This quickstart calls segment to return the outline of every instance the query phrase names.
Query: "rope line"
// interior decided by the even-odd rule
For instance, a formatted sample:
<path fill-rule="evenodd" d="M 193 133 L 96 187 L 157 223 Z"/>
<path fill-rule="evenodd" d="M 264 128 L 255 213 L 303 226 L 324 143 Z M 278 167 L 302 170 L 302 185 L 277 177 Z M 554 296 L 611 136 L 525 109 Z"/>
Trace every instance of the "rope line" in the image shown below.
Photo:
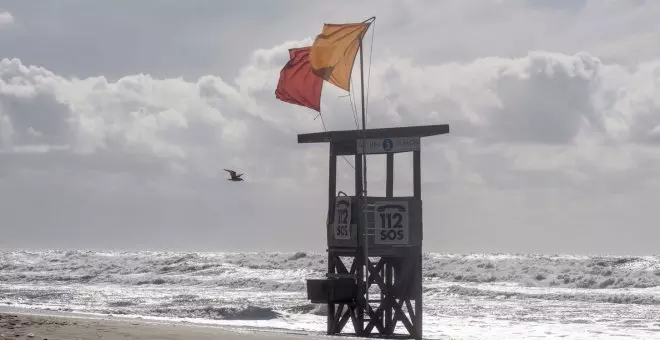
<path fill-rule="evenodd" d="M 370 48 L 369 63 L 367 81 L 366 99 L 365 106 L 365 115 L 368 113 L 369 99 L 370 79 L 372 62 L 373 51 L 374 39 L 376 26 L 376 22 L 374 19 L 373 24 L 371 42 Z"/>

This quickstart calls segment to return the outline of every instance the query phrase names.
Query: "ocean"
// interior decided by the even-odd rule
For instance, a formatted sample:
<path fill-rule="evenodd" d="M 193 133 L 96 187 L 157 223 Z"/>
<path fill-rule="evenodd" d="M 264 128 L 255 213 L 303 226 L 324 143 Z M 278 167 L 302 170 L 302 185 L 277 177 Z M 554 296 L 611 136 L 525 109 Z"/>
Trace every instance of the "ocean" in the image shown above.
<path fill-rule="evenodd" d="M 324 253 L 215 253 L 143 252 L 107 252 L 76 250 L 54 250 L 46 251 L 0 251 L 0 306 L 5 310 L 47 311 L 61 313 L 83 313 L 91 316 L 108 315 L 176 322 L 180 321 L 227 326 L 251 327 L 325 334 L 325 306 L 310 304 L 306 299 L 305 279 L 324 277 L 326 258 Z M 637 257 L 508 254 L 472 254 L 466 255 L 426 253 L 424 257 L 424 338 L 433 339 L 660 339 L 660 256 Z"/>

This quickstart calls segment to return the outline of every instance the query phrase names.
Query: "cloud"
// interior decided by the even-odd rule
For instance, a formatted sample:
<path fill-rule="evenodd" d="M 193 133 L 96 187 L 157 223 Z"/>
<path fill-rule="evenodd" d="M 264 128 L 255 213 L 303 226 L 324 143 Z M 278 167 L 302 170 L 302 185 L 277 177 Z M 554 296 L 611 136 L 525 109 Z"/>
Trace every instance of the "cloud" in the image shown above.
<path fill-rule="evenodd" d="M 253 165 L 276 152 L 278 156 L 296 159 L 296 151 L 291 151 L 296 132 L 319 130 L 319 123 L 311 112 L 275 100 L 273 93 L 279 70 L 286 60 L 286 48 L 311 42 L 288 42 L 270 49 L 256 51 L 234 82 L 213 76 L 205 76 L 191 82 L 176 78 L 158 79 L 143 74 L 124 77 L 113 83 L 101 76 L 79 79 L 59 76 L 41 67 L 24 65 L 19 59 L 3 59 L 0 63 L 0 91 L 5 132 L 2 146 L 5 150 L 32 145 L 69 146 L 72 154 L 81 155 L 114 152 L 161 160 L 174 169 L 196 174 L 210 174 L 228 159 Z M 543 52 L 532 52 L 521 58 L 483 58 L 471 62 L 424 66 L 416 65 L 405 59 L 382 60 L 375 63 L 369 84 L 370 126 L 382 126 L 439 123 L 452 123 L 452 135 L 481 144 L 506 143 L 568 146 L 583 143 L 647 144 L 656 142 L 658 135 L 660 101 L 657 91 L 659 62 L 644 63 L 630 71 L 618 65 L 608 65 L 585 53 L 566 55 Z M 324 91 L 324 117 L 331 128 L 353 128 L 354 124 L 349 102 L 337 90 L 326 84 Z M 286 177 L 293 169 L 283 165 L 278 174 Z M 267 176 L 261 167 L 255 167 L 256 176 Z M 272 148 L 267 154 L 262 151 L 266 145 Z"/>
<path fill-rule="evenodd" d="M 12 28 L 13 35 L 0 34 L 0 45 L 6 53 L 0 57 L 19 57 L 26 63 L 40 65 L 58 74 L 88 77 L 101 74 L 113 81 L 130 74 L 147 73 L 157 78 L 182 77 L 190 82 L 206 74 L 220 75 L 227 79 L 233 78 L 252 51 L 288 40 L 299 40 L 316 33 L 323 22 L 339 22 L 377 17 L 374 53 L 377 57 L 393 56 L 410 58 L 415 64 L 437 64 L 455 61 L 466 62 L 490 56 L 514 58 L 526 55 L 528 51 L 541 49 L 572 55 L 580 51 L 587 51 L 609 62 L 631 65 L 656 58 L 660 51 L 655 24 L 660 13 L 660 4 L 652 1 L 535 1 L 519 0 L 470 2 L 454 0 L 445 1 L 421 0 L 408 1 L 381 0 L 363 2 L 346 1 L 289 7 L 274 3 L 262 4 L 259 11 L 245 4 L 214 1 L 203 1 L 194 8 L 183 4 L 148 1 L 135 5 L 120 6 L 113 2 L 99 3 L 76 1 L 67 4 L 43 2 L 36 9 L 30 2 L 16 1 L 4 8 L 20 18 L 20 24 Z M 351 8 L 348 15 L 336 8 Z"/>
<path fill-rule="evenodd" d="M 1 27 L 10 25 L 14 23 L 14 18 L 12 14 L 10 12 L 4 11 L 0 9 L 0 29 Z"/>
<path fill-rule="evenodd" d="M 36 65 L 29 65 L 18 59 L 0 59 L 0 202 L 7 220 L 30 229 L 57 221 L 60 243 L 74 242 L 65 235 L 93 236 L 95 231 L 107 236 L 96 244 L 117 245 L 120 241 L 108 229 L 135 233 L 135 241 L 177 247 L 177 239 L 201 246 L 301 247 L 306 239 L 321 243 L 327 173 L 327 145 L 296 145 L 296 133 L 320 131 L 320 122 L 311 111 L 278 101 L 273 97 L 278 74 L 287 57 L 287 48 L 309 44 L 309 38 L 254 51 L 234 80 L 208 75 L 192 80 L 137 74 L 124 76 L 114 81 L 101 76 L 78 78 L 65 76 Z M 656 148 L 660 135 L 660 59 L 630 66 L 604 62 L 586 52 L 566 54 L 537 51 L 511 58 L 489 57 L 468 61 L 420 64 L 407 57 L 375 58 L 369 83 L 369 127 L 450 123 L 452 133 L 423 141 L 425 206 L 428 221 L 441 220 L 444 229 L 428 231 L 430 247 L 453 247 L 444 240 L 451 237 L 466 250 L 469 244 L 478 249 L 539 249 L 543 241 L 532 241 L 534 232 L 555 239 L 557 248 L 574 249 L 578 244 L 563 245 L 549 230 L 561 233 L 576 229 L 577 218 L 605 225 L 600 232 L 610 236 L 600 250 L 610 246 L 624 216 L 637 216 L 639 226 L 653 214 L 641 210 L 644 204 L 631 205 L 614 217 L 606 218 L 593 206 L 615 207 L 622 194 L 639 203 L 659 184 L 660 154 Z M 326 84 L 323 89 L 322 114 L 329 129 L 355 128 L 350 101 L 342 92 Z M 397 192 L 410 191 L 411 183 L 407 156 L 397 156 Z M 239 185 L 224 181 L 223 167 L 244 170 L 248 181 Z M 383 171 L 370 160 L 370 187 L 383 192 Z M 493 231 L 482 232 L 483 240 L 465 239 L 479 229 L 499 229 L 499 240 L 492 241 Z M 350 169 L 342 162 L 340 183 L 350 192 Z M 588 241 L 592 226 L 584 226 L 576 239 Z M 17 233 L 12 240 L 31 245 L 25 234 Z M 590 199 L 589 207 L 579 210 L 574 204 Z M 39 210 L 42 216 L 32 216 L 26 207 Z"/>

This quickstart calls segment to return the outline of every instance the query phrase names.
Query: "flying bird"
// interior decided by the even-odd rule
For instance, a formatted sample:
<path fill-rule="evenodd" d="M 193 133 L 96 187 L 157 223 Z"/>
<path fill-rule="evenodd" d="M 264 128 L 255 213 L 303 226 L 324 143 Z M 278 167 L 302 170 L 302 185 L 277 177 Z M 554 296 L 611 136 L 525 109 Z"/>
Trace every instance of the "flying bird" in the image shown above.
<path fill-rule="evenodd" d="M 235 181 L 244 181 L 244 179 L 240 177 L 244 174 L 237 174 L 236 171 L 233 170 L 223 169 L 229 173 L 231 177 L 226 180 Z"/>

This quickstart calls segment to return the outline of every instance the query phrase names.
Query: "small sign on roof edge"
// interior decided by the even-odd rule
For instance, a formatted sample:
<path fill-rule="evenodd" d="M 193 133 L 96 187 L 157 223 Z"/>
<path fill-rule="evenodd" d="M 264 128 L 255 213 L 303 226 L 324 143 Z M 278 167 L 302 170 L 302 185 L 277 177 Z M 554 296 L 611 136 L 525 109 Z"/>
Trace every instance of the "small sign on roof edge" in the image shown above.
<path fill-rule="evenodd" d="M 386 138 L 366 139 L 366 154 L 393 153 L 415 151 L 420 150 L 420 137 L 399 137 L 397 138 Z M 356 139 L 357 153 L 360 154 L 364 153 L 363 139 Z"/>

